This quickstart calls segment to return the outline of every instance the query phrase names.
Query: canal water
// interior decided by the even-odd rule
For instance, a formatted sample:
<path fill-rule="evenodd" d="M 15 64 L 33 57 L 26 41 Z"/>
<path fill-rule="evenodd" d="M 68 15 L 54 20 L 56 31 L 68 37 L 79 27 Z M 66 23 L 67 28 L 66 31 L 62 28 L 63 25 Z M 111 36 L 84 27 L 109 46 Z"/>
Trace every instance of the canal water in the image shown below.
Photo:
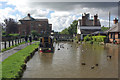
<path fill-rule="evenodd" d="M 38 52 L 36 52 L 32 59 L 27 63 L 27 68 L 23 75 L 23 78 L 117 78 L 118 76 L 118 46 L 106 46 L 104 45 L 80 44 L 79 45 L 75 43 L 71 42 L 61 42 L 55 44 L 55 52 L 53 53 L 47 53 L 41 54 Z M 108 54 L 110 56 L 112 56 L 111 59 L 108 57 L 107 58 Z M 65 48 L 60 48 L 60 45 L 61 45 Z M 85 65 L 80 64 L 82 63 L 85 63 Z M 58 48 L 59 48 L 61 49 L 59 51 Z M 95 65 L 98 64 L 98 66 Z"/>

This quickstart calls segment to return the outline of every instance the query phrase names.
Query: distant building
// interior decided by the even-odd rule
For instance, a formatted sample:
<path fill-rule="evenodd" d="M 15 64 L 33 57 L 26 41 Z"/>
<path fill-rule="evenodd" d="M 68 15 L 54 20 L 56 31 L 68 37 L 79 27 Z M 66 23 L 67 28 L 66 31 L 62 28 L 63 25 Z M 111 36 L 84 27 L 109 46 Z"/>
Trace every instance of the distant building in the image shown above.
<path fill-rule="evenodd" d="M 22 35 L 27 35 L 31 34 L 32 29 L 33 30 L 36 30 L 39 34 L 44 35 L 42 34 L 46 35 L 50 35 L 52 28 L 52 24 L 50 24 L 48 23 L 48 19 L 36 19 L 30 16 L 32 15 L 28 14 L 27 16 L 22 19 L 19 20 L 19 34 Z"/>
<path fill-rule="evenodd" d="M 89 14 L 84 13 L 83 15 L 82 13 L 82 19 L 80 19 L 78 20 L 77 31 L 77 35 L 81 38 L 79 39 L 83 39 L 83 37 L 89 34 L 93 33 L 97 31 L 101 31 L 101 24 L 99 18 L 98 20 L 98 15 L 96 15 L 98 14 L 94 15 L 94 19 L 90 19 L 90 14 L 88 13 Z"/>
<path fill-rule="evenodd" d="M 108 30 L 109 40 L 109 42 L 113 43 L 115 41 L 117 41 L 115 42 L 120 44 L 120 21 L 119 23 L 117 18 L 116 18 L 112 21 L 114 21 L 114 25 Z"/>

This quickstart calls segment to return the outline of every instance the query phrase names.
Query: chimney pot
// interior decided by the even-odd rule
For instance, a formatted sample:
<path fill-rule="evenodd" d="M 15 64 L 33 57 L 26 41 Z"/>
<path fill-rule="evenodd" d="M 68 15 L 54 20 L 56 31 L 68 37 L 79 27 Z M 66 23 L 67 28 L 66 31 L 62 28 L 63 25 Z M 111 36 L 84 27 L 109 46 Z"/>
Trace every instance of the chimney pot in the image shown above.
<path fill-rule="evenodd" d="M 30 13 L 28 13 L 29 18 L 30 17 Z"/>

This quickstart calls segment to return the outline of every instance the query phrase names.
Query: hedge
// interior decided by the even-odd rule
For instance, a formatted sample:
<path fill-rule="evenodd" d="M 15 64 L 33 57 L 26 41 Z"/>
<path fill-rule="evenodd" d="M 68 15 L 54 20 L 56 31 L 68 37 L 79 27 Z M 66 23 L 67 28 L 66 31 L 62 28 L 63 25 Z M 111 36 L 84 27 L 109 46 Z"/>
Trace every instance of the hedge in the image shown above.
<path fill-rule="evenodd" d="M 104 42 L 104 38 L 106 38 L 106 36 L 92 36 L 93 41 L 100 42 Z"/>
<path fill-rule="evenodd" d="M 21 50 L 14 54 L 10 56 L 2 62 L 2 79 L 5 80 L 7 79 L 5 78 L 10 78 L 8 79 L 12 80 L 12 78 L 20 78 L 20 73 L 22 73 L 22 69 L 23 67 L 21 66 L 25 65 L 25 60 L 26 60 L 28 56 L 30 56 L 33 51 L 37 48 L 38 48 L 38 44 L 40 43 L 37 43 L 30 45 Z"/>
<path fill-rule="evenodd" d="M 104 42 L 104 38 L 106 38 L 106 36 L 102 36 L 100 35 L 96 36 L 92 36 L 88 35 L 84 37 L 84 41 L 88 41 L 97 42 Z"/>

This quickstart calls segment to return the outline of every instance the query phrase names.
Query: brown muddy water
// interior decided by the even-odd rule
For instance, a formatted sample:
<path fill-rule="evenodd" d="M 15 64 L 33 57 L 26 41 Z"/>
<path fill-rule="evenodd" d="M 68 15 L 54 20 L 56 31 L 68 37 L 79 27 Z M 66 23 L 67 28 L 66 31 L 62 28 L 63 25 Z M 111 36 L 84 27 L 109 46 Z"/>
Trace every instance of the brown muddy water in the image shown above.
<path fill-rule="evenodd" d="M 75 43 L 69 42 L 61 42 L 55 44 L 55 52 L 53 53 L 44 53 L 40 54 L 39 52 L 36 52 L 32 59 L 27 63 L 27 67 L 26 70 L 23 75 L 23 78 L 117 78 L 118 76 L 118 46 L 111 46 L 99 45 L 83 44 L 79 45 Z M 58 46 L 59 48 L 61 44 L 62 46 L 63 44 L 64 48 L 60 48 L 60 50 L 58 50 Z M 112 56 L 111 59 L 106 56 L 108 55 Z M 85 63 L 85 65 L 80 64 L 82 63 Z M 98 66 L 94 65 L 97 64 L 98 64 Z"/>

